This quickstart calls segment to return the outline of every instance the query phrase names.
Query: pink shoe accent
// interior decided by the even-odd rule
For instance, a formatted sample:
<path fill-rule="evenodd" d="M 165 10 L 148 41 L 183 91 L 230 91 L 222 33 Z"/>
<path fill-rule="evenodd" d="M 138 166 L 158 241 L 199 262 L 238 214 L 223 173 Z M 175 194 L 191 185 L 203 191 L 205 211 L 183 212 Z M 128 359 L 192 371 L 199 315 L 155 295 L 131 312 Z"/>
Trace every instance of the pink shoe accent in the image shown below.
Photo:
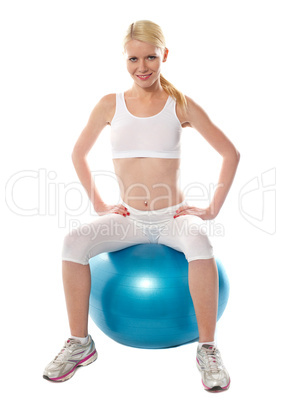
<path fill-rule="evenodd" d="M 74 366 L 72 370 L 71 370 L 66 374 L 60 377 L 54 378 L 50 378 L 50 380 L 57 381 L 61 380 L 62 379 L 67 376 L 74 371 L 77 367 L 78 366 L 82 363 L 86 361 L 91 357 L 96 354 L 96 349 L 95 351 L 80 361 Z"/>
<path fill-rule="evenodd" d="M 207 387 L 204 383 L 202 379 L 202 383 L 204 387 L 204 388 L 210 390 L 212 388 Z"/>
<path fill-rule="evenodd" d="M 227 386 L 221 388 L 226 389 L 228 388 L 230 384 L 230 379 L 229 382 L 227 385 Z"/>

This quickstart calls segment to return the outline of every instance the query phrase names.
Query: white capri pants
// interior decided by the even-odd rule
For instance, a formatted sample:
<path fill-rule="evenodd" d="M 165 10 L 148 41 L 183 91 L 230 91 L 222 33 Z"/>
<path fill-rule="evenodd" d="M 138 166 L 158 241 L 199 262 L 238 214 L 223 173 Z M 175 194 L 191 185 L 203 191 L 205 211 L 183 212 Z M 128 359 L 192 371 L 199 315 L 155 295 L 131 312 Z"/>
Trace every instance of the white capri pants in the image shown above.
<path fill-rule="evenodd" d="M 165 245 L 184 253 L 188 262 L 200 259 L 209 259 L 214 257 L 211 243 L 206 233 L 204 222 L 200 217 L 192 215 L 185 215 L 174 218 L 177 209 L 181 206 L 185 204 L 185 202 L 166 208 L 158 210 L 148 211 L 137 210 L 122 202 L 127 209 L 130 215 L 125 217 L 119 214 L 113 213 L 96 217 L 91 223 L 83 224 L 67 235 L 64 240 L 62 254 L 62 259 L 66 261 L 70 261 L 85 265 L 89 264 L 89 260 L 100 253 L 120 250 L 133 245 L 148 243 L 157 243 Z"/>

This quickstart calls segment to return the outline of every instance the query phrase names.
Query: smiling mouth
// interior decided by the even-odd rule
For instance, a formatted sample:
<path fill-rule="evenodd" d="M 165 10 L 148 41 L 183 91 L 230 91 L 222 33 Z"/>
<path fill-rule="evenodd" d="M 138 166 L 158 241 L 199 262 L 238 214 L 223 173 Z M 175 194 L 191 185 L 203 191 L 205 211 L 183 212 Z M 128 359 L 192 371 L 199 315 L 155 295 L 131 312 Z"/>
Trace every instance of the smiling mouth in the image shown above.
<path fill-rule="evenodd" d="M 136 76 L 142 80 L 145 80 L 149 78 L 152 74 L 151 72 L 150 74 L 142 75 L 138 75 Z"/>

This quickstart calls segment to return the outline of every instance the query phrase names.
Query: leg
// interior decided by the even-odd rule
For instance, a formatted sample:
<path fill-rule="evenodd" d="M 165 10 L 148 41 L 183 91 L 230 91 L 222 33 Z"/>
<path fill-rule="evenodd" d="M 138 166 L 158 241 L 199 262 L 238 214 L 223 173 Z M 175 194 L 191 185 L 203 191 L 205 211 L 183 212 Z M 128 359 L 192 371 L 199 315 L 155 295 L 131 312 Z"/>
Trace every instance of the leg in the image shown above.
<path fill-rule="evenodd" d="M 88 322 L 89 300 L 91 285 L 90 265 L 84 265 L 68 261 L 62 261 L 62 269 L 64 289 L 67 309 L 71 336 L 86 337 L 88 334 Z"/>
<path fill-rule="evenodd" d="M 120 215 L 112 214 L 97 218 L 90 224 L 82 226 L 66 236 L 64 240 L 63 251 L 63 260 L 62 265 L 64 289 L 71 335 L 79 337 L 86 337 L 88 334 L 88 324 L 89 302 L 91 287 L 91 275 L 88 260 L 94 256 L 103 252 L 116 251 L 138 243 L 144 243 L 148 241 L 140 229 L 136 228 L 131 220 Z"/>
<path fill-rule="evenodd" d="M 63 278 L 66 301 L 70 326 L 71 336 L 65 343 L 63 348 L 59 353 L 45 368 L 42 377 L 50 381 L 61 382 L 68 380 L 73 376 L 77 368 L 81 366 L 87 366 L 96 360 L 98 355 L 96 350 L 94 341 L 88 333 L 88 311 L 89 301 L 90 283 L 91 279 L 89 266 L 67 261 L 63 261 L 62 265 L 63 271 Z M 87 339 L 83 341 L 71 338 L 74 336 Z"/>
<path fill-rule="evenodd" d="M 65 381 L 72 377 L 78 366 L 85 366 L 91 363 L 97 359 L 97 353 L 93 339 L 88 333 L 88 323 L 89 301 L 91 286 L 91 277 L 89 264 L 89 260 L 94 256 L 102 252 L 119 250 L 137 243 L 148 242 L 142 231 L 135 227 L 134 222 L 120 215 L 111 214 L 98 218 L 91 224 L 82 226 L 65 237 L 63 246 L 62 259 L 63 282 L 71 335 L 60 352 L 46 367 L 42 376 L 48 380 L 59 382 Z M 84 340 L 80 341 L 71 337 L 87 338 Z"/>
<path fill-rule="evenodd" d="M 218 296 L 218 276 L 216 263 L 214 259 L 204 259 L 192 261 L 189 264 L 189 287 L 195 310 L 199 333 L 199 343 L 210 341 L 214 341 L 215 331 L 217 318 Z"/>
<path fill-rule="evenodd" d="M 214 259 L 208 259 L 206 260 L 199 260 L 191 261 L 189 265 L 189 284 L 197 319 L 199 334 L 199 342 L 204 345 L 198 345 L 196 357 L 197 367 L 201 375 L 203 385 L 206 390 L 212 392 L 217 392 L 227 390 L 230 385 L 230 376 L 224 365 L 219 351 L 216 345 L 207 344 L 215 340 L 215 331 L 217 315 L 218 293 L 218 277 L 216 263 Z"/>
<path fill-rule="evenodd" d="M 168 235 L 160 237 L 161 242 L 184 253 L 189 263 L 189 287 L 196 315 L 199 333 L 199 342 L 204 345 L 198 345 L 196 358 L 197 362 L 197 366 L 201 374 L 203 386 L 209 391 L 219 391 L 228 389 L 230 385 L 230 378 L 228 373 L 223 364 L 218 348 L 213 345 L 207 344 L 214 341 L 217 317 L 218 301 L 218 275 L 216 263 L 213 257 L 213 251 L 212 246 L 203 228 L 204 221 L 197 217 L 190 215 L 186 215 L 177 218 L 170 222 L 168 229 Z"/>
<path fill-rule="evenodd" d="M 200 217 L 189 215 L 185 215 L 172 220 L 168 224 L 166 230 L 160 238 L 159 242 L 183 252 L 189 262 L 189 287 L 195 310 L 199 332 L 199 341 L 201 342 L 214 340 L 217 316 L 218 300 L 218 276 L 216 263 L 213 257 L 213 249 L 209 239 L 204 228 L 204 222 Z"/>

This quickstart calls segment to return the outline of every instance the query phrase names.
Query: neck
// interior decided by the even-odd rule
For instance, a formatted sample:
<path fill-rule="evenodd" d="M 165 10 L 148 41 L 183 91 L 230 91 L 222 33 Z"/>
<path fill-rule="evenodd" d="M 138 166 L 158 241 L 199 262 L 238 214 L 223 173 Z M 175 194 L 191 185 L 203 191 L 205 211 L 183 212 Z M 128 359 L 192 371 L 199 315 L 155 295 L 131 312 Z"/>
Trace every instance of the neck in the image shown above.
<path fill-rule="evenodd" d="M 162 96 L 165 92 L 163 88 L 160 83 L 160 78 L 158 82 L 157 80 L 151 87 L 147 88 L 143 88 L 139 86 L 135 83 L 134 82 L 130 92 L 132 97 L 143 98 L 151 99 L 152 98 L 157 97 L 157 98 Z"/>

